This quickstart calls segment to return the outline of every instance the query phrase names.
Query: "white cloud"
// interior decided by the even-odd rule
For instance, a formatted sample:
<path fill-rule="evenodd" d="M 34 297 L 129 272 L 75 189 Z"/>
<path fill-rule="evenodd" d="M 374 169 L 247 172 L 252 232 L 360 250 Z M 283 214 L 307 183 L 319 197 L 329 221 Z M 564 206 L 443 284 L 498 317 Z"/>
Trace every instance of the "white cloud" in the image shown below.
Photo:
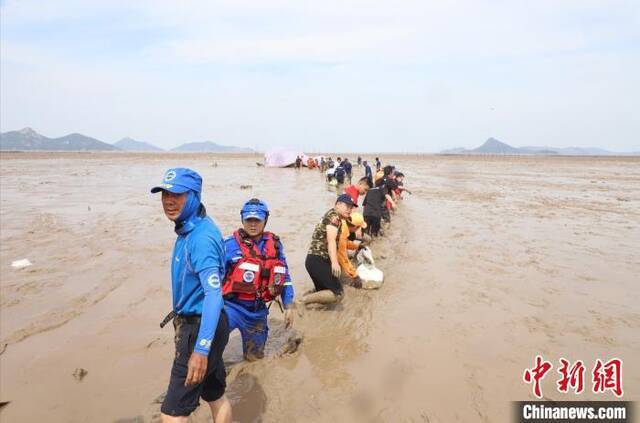
<path fill-rule="evenodd" d="M 379 58 L 380 53 L 391 51 L 396 43 L 406 41 L 410 35 L 405 31 L 392 29 L 388 30 L 377 28 L 370 28 L 336 34 L 315 34 L 292 37 L 270 38 L 257 37 L 249 38 L 229 38 L 193 39 L 172 42 L 169 47 L 179 60 L 184 60 L 197 63 L 225 63 L 234 64 L 253 63 L 266 64 L 276 62 L 315 62 L 324 63 L 347 62 L 357 58 Z"/>
<path fill-rule="evenodd" d="M 564 1 L 519 3 L 471 1 L 345 1 L 301 2 L 296 0 L 258 1 L 181 1 L 91 2 L 66 0 L 46 3 L 25 0 L 5 2 L 2 8 L 2 130 L 28 125 L 54 136 L 77 130 L 112 142 L 127 134 L 168 147 L 181 142 L 204 139 L 265 148 L 273 143 L 310 148 L 337 148 L 355 142 L 354 148 L 438 150 L 447 146 L 479 144 L 487 136 L 502 137 L 515 144 L 601 145 L 608 134 L 617 134 L 611 148 L 625 149 L 635 144 L 640 127 L 633 102 L 640 95 L 639 14 L 634 2 Z"/>

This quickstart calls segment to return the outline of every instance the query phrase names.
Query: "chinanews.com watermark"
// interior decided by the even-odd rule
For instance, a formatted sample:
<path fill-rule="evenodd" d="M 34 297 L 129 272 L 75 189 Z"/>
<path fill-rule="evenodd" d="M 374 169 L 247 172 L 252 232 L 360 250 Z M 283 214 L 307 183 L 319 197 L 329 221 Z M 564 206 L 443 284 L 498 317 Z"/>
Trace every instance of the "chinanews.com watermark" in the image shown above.
<path fill-rule="evenodd" d="M 544 395 L 542 391 L 542 379 L 552 374 L 553 363 L 538 355 L 535 359 L 533 367 L 525 369 L 522 377 L 523 383 L 531 385 L 532 393 L 539 401 L 520 401 L 513 404 L 513 421 L 527 423 L 571 422 L 634 422 L 634 403 L 629 401 L 623 401 L 624 392 L 623 383 L 623 361 L 618 358 L 612 358 L 606 361 L 597 358 L 590 368 L 581 360 L 577 360 L 573 363 L 560 357 L 557 372 L 559 376 L 555 384 L 557 392 L 572 395 L 577 398 L 586 391 L 598 395 L 609 393 L 620 399 L 616 401 L 554 401 L 544 400 Z"/>
<path fill-rule="evenodd" d="M 525 423 L 576 422 L 606 422 L 625 423 L 634 422 L 633 417 L 633 403 L 624 401 L 532 401 L 528 402 L 518 402 L 514 403 L 514 421 Z"/>

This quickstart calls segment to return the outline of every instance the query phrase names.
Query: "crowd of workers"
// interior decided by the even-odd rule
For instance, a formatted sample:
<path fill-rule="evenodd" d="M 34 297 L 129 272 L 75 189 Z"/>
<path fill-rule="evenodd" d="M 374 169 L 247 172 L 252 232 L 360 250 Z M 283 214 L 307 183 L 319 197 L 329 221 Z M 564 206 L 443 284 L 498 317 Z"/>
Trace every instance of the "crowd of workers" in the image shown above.
<path fill-rule="evenodd" d="M 271 212 L 264 201 L 254 198 L 246 202 L 240 210 L 241 227 L 225 239 L 201 202 L 202 179 L 199 174 L 187 167 L 166 170 L 161 184 L 151 189 L 152 193 L 162 192 L 162 204 L 166 217 L 175 223 L 176 240 L 171 263 L 173 309 L 162 322 L 161 327 L 173 320 L 175 332 L 175 353 L 168 389 L 161 408 L 163 422 L 185 422 L 198 405 L 201 398 L 209 404 L 215 422 L 232 422 L 231 404 L 225 395 L 226 375 L 222 355 L 232 330 L 239 329 L 244 357 L 248 362 L 262 358 L 268 336 L 268 314 L 270 305 L 276 301 L 284 312 L 285 327 L 291 327 L 294 319 L 293 309 L 296 303 L 302 307 L 335 304 L 343 298 L 345 283 L 359 289 L 362 283 L 352 262 L 355 253 L 383 233 L 383 222 L 389 223 L 404 189 L 403 183 L 404 175 L 391 165 L 383 167 L 376 157 L 374 174 L 367 161 L 358 156 L 356 166 L 364 169 L 364 175 L 355 184 L 351 184 L 353 167 L 347 158 L 323 158 L 306 167 L 324 172 L 328 184 L 335 186 L 338 194 L 334 206 L 326 212 L 314 230 L 304 265 L 315 287 L 302 295 L 294 303 L 294 290 L 282 242 L 277 235 L 265 230 Z"/>

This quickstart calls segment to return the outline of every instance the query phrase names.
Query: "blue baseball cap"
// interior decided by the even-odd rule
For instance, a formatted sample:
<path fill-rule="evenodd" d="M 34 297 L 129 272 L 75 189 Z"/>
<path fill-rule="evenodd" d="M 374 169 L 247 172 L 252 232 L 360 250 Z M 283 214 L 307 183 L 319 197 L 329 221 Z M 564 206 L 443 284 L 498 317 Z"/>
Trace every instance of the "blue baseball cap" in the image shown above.
<path fill-rule="evenodd" d="M 338 196 L 336 202 L 341 202 L 346 204 L 352 207 L 357 207 L 357 204 L 353 202 L 353 200 L 350 195 L 346 194 L 342 194 Z"/>
<path fill-rule="evenodd" d="M 170 192 L 178 194 L 184 193 L 190 190 L 200 193 L 202 188 L 202 177 L 196 172 L 187 168 L 171 168 L 166 171 L 163 177 L 162 183 L 152 188 L 150 193 L 156 193 L 164 190 Z"/>
<path fill-rule="evenodd" d="M 265 221 L 269 215 L 269 210 L 267 205 L 265 202 L 255 198 L 253 198 L 245 203 L 241 210 L 241 217 L 242 221 L 252 218 L 258 219 L 262 221 Z"/>

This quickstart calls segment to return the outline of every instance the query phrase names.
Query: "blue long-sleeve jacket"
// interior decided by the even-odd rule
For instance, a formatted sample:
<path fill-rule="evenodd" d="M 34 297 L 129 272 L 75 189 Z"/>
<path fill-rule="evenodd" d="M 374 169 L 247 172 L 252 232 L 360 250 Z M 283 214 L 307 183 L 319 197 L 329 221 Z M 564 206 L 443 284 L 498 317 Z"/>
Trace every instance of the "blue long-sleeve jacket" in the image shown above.
<path fill-rule="evenodd" d="M 346 173 L 350 175 L 352 172 L 352 166 L 351 162 L 346 161 L 348 162 L 344 163 L 343 162 L 343 166 Z"/>
<path fill-rule="evenodd" d="M 283 261 L 286 269 L 285 282 L 281 296 L 282 301 L 284 306 L 287 307 L 293 302 L 294 296 L 294 290 L 282 244 L 280 241 L 277 241 L 278 245 L 279 256 L 278 258 Z M 233 235 L 232 235 L 224 239 L 225 249 L 225 269 L 230 270 L 236 262 L 242 258 L 242 253 L 241 249 Z M 265 251 L 264 249 L 267 237 L 265 236 L 257 243 L 257 246 L 264 255 Z M 243 301 L 237 300 L 233 300 L 241 304 L 243 303 Z"/>
<path fill-rule="evenodd" d="M 224 275 L 224 245 L 221 233 L 212 219 L 205 215 L 194 215 L 177 231 L 178 235 L 174 247 L 171 270 L 173 298 L 173 309 L 176 313 L 184 315 L 201 315 L 201 320 L 199 332 L 194 351 L 208 356 L 223 306 L 221 290 L 221 282 Z"/>

